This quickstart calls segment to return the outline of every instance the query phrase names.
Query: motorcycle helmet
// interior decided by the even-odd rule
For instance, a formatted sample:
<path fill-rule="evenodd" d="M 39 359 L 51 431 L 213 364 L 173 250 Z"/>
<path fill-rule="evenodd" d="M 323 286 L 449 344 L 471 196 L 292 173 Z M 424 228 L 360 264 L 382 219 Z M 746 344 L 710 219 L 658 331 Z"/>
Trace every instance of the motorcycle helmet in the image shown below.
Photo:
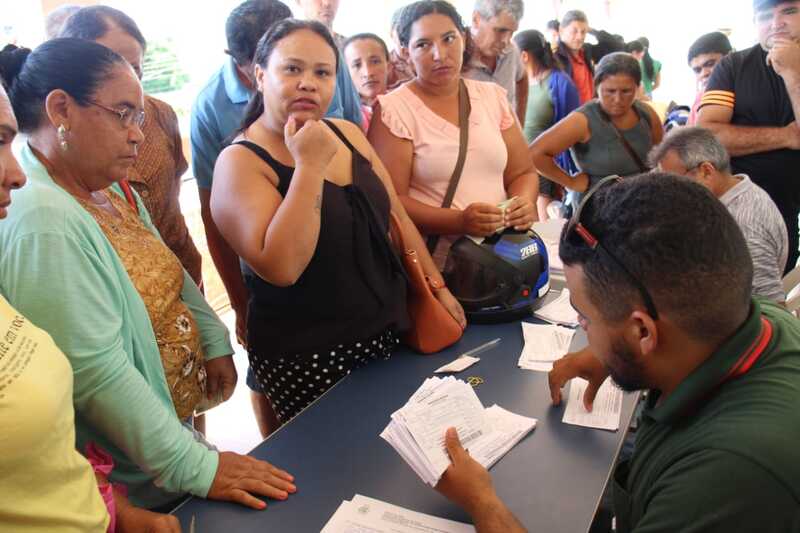
<path fill-rule="evenodd" d="M 452 246 L 446 261 L 443 275 L 447 286 L 462 305 L 469 321 L 476 323 L 494 323 L 512 321 L 532 315 L 532 305 L 543 297 L 549 290 L 549 261 L 546 248 L 541 237 L 532 230 L 518 231 L 510 228 L 479 241 L 469 237 L 461 237 Z"/>

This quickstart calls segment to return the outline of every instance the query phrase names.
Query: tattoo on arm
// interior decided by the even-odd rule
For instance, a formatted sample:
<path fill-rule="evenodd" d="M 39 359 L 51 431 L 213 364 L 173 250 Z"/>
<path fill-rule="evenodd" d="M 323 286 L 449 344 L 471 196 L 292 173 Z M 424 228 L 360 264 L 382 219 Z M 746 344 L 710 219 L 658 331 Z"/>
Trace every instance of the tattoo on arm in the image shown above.
<path fill-rule="evenodd" d="M 317 195 L 315 201 L 314 209 L 317 213 L 321 213 L 322 196 L 321 195 Z"/>

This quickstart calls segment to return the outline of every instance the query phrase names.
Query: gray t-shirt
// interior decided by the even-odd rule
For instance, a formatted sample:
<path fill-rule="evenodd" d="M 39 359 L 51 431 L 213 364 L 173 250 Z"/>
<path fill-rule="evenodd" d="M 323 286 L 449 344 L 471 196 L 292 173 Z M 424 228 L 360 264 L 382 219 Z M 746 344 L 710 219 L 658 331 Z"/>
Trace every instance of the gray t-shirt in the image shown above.
<path fill-rule="evenodd" d="M 627 150 L 618 135 L 614 127 L 603 111 L 600 102 L 596 99 L 588 102 L 576 110 L 587 118 L 591 139 L 586 143 L 577 143 L 570 148 L 573 159 L 579 169 L 589 175 L 589 187 L 593 186 L 596 182 L 605 177 L 614 174 L 624 177 L 640 174 L 643 170 Z M 635 100 L 633 105 L 639 119 L 634 126 L 621 132 L 641 161 L 646 162 L 648 153 L 653 146 L 650 111 L 648 105 Z"/>
<path fill-rule="evenodd" d="M 750 180 L 747 175 L 739 174 L 740 182 L 719 198 L 726 207 L 738 224 L 743 233 L 752 258 L 754 270 L 753 287 L 753 294 L 781 302 L 786 300 L 782 285 L 782 277 L 788 254 L 788 236 L 786 226 L 776 205 L 765 191 Z"/>
<path fill-rule="evenodd" d="M 506 50 L 497 56 L 496 69 L 492 70 L 478 59 L 474 53 L 468 67 L 464 72 L 464 76 L 470 79 L 481 81 L 495 82 L 506 90 L 508 99 L 512 109 L 516 111 L 516 83 L 527 77 L 524 65 L 521 59 L 521 52 L 512 41 Z"/>

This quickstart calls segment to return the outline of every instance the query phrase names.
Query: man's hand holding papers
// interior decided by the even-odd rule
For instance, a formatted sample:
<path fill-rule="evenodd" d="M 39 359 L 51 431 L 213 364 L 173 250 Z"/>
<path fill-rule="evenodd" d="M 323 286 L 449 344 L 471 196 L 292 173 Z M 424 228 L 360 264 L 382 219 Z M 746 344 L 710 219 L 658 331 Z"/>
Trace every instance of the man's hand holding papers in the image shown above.
<path fill-rule="evenodd" d="M 455 428 L 448 428 L 445 437 L 445 445 L 451 464 L 441 478 L 435 489 L 464 510 L 472 517 L 477 531 L 484 533 L 517 533 L 526 531 L 496 494 L 490 475 L 486 469 L 472 457 L 462 445 Z"/>
<path fill-rule="evenodd" d="M 504 455 L 535 427 L 537 420 L 509 412 L 495 405 L 485 409 L 472 388 L 464 382 L 450 376 L 444 379 L 436 377 L 427 379 L 403 407 L 393 413 L 390 422 L 381 435 L 426 483 L 434 487 L 450 463 L 445 447 L 444 436 L 447 428 L 455 427 L 463 443 L 471 450 L 472 457 L 488 469 Z"/>

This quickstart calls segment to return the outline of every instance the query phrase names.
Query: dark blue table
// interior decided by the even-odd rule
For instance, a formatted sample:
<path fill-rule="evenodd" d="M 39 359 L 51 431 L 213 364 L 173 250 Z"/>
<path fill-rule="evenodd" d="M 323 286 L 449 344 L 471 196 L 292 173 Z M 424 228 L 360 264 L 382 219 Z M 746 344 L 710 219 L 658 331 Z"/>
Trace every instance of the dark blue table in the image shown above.
<path fill-rule="evenodd" d="M 551 407 L 546 374 L 519 369 L 516 364 L 523 345 L 520 323 L 487 326 L 471 325 L 460 342 L 437 356 L 421 356 L 402 350 L 389 360 L 374 362 L 350 375 L 287 425 L 251 451 L 251 455 L 271 462 L 295 475 L 298 492 L 284 502 L 271 502 L 265 511 L 255 511 L 233 504 L 192 498 L 174 512 L 187 532 L 192 515 L 196 516 L 198 533 L 269 532 L 318 532 L 343 501 L 358 493 L 420 512 L 469 523 L 468 516 L 422 482 L 393 449 L 379 437 L 394 410 L 398 409 L 434 370 L 464 352 L 500 336 L 501 344 L 479 355 L 481 361 L 455 377 L 480 376 L 485 381 L 475 389 L 485 407 L 495 403 L 515 413 L 539 419 L 537 427 L 490 470 L 500 497 L 531 532 L 587 532 L 619 451 L 638 396 L 625 394 L 620 432 L 609 432 L 562 424 L 563 406 Z M 573 349 L 586 345 L 586 338 L 580 329 L 573 340 Z"/>

